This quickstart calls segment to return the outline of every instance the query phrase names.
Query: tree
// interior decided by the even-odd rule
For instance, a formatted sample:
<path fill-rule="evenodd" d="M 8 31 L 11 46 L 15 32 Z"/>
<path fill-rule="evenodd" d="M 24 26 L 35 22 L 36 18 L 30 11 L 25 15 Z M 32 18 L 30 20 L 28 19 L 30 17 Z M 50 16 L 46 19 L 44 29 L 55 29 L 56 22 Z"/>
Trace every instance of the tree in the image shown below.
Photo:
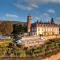
<path fill-rule="evenodd" d="M 18 25 L 14 25 L 13 28 L 13 32 L 11 33 L 15 36 L 19 35 L 23 35 L 25 31 L 26 33 L 27 31 L 27 26 Z"/>
<path fill-rule="evenodd" d="M 13 31 L 13 26 L 12 22 L 8 21 L 4 22 L 3 21 L 0 25 L 0 29 L 2 33 L 2 34 L 7 35 L 11 35 L 11 34 Z"/>

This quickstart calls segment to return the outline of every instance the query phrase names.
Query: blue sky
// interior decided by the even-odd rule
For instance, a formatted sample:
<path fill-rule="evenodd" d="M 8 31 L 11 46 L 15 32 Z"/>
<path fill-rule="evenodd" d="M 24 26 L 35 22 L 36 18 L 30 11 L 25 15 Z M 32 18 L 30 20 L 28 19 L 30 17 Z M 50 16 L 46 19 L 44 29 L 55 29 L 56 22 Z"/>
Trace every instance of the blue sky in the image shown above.
<path fill-rule="evenodd" d="M 43 22 L 47 21 L 51 21 L 49 20 L 53 17 L 56 23 L 60 23 L 60 0 L 0 0 L 0 20 L 6 20 L 19 21 L 26 21 L 27 20 L 27 16 L 30 15 L 32 16 L 32 22 L 34 22 L 38 20 L 41 21 L 45 21 Z"/>

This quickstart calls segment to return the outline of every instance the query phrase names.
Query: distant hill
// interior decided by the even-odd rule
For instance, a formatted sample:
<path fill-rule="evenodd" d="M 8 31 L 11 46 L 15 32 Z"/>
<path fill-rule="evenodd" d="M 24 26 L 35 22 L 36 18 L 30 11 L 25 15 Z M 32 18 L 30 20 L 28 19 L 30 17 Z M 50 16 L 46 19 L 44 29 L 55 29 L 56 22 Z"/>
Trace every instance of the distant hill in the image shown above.
<path fill-rule="evenodd" d="M 0 23 L 5 22 L 11 22 L 13 24 L 19 24 L 27 26 L 27 22 L 23 22 L 17 21 L 4 21 L 0 20 Z"/>

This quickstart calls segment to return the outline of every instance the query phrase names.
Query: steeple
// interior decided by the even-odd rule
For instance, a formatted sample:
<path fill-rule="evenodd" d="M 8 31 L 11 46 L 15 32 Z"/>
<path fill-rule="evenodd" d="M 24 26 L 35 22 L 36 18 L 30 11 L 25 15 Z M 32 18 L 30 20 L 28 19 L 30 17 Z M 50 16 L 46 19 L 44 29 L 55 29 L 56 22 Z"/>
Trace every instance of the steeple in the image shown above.
<path fill-rule="evenodd" d="M 37 25 L 39 23 L 38 19 L 37 21 Z"/>
<path fill-rule="evenodd" d="M 54 23 L 54 19 L 52 17 L 51 19 L 51 23 Z"/>

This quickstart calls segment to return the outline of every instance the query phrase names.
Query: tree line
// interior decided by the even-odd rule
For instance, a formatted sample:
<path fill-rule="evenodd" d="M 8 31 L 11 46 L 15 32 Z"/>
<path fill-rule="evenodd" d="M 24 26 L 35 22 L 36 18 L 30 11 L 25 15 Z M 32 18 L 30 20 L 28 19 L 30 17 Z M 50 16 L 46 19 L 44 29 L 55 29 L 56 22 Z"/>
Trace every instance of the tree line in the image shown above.
<path fill-rule="evenodd" d="M 24 34 L 22 33 L 27 32 L 27 26 L 17 25 L 19 24 L 13 24 L 12 22 L 8 21 L 4 22 L 1 22 L 0 25 L 0 34 L 4 35 L 8 35 L 17 34 Z"/>

